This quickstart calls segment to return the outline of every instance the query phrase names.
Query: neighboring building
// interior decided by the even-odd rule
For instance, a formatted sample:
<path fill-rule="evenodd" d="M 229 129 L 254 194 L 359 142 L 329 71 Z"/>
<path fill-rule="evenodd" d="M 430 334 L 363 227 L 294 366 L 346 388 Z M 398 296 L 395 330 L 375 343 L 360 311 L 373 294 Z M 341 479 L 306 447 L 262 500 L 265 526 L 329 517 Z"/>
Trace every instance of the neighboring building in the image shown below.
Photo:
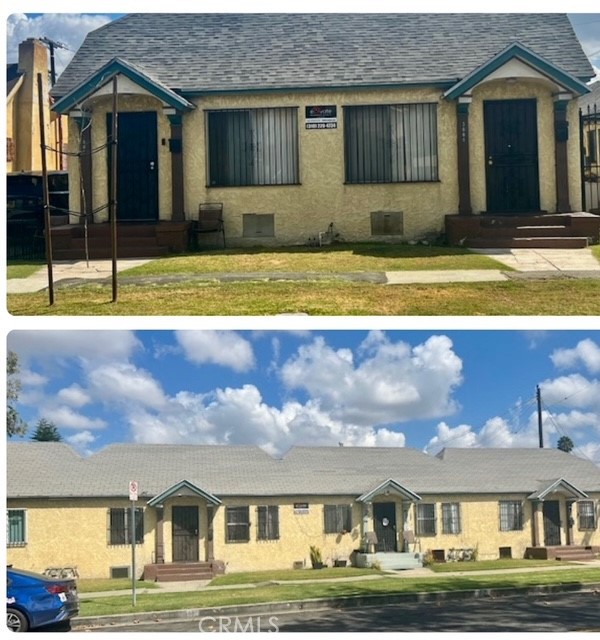
<path fill-rule="evenodd" d="M 591 92 L 579 99 L 582 121 L 583 163 L 584 172 L 585 210 L 600 214 L 600 81 L 597 81 L 589 86 Z"/>
<path fill-rule="evenodd" d="M 7 138 L 6 142 L 7 162 L 7 172 L 38 172 L 42 170 L 39 106 L 37 76 L 41 74 L 44 99 L 43 103 L 46 139 L 46 145 L 58 151 L 63 141 L 62 127 L 66 138 L 67 131 L 65 118 L 51 111 L 51 107 L 48 64 L 48 48 L 39 40 L 31 38 L 19 44 L 18 62 L 7 64 L 6 98 L 7 102 Z M 47 170 L 58 170 L 66 168 L 66 160 L 56 151 L 47 151 Z"/>
<path fill-rule="evenodd" d="M 565 556 L 581 546 L 589 556 L 600 551 L 600 467 L 573 455 L 552 449 L 446 449 L 436 457 L 405 448 L 295 447 L 278 459 L 253 446 L 159 445 L 112 445 L 86 459 L 80 457 L 64 443 L 7 443 L 8 563 L 40 572 L 49 567 L 76 567 L 82 578 L 126 575 L 131 558 L 129 482 L 138 482 L 136 518 L 136 565 L 146 578 L 177 575 L 180 569 L 242 571 L 310 566 L 310 546 L 319 547 L 328 566 L 338 560 L 357 561 L 357 551 L 375 552 L 383 567 L 401 567 L 428 552 L 443 560 L 453 550 L 475 550 L 479 559 Z"/>
<path fill-rule="evenodd" d="M 107 142 L 112 106 L 112 79 L 117 78 L 119 123 L 117 176 L 117 219 L 175 229 L 184 236 L 203 202 L 223 202 L 227 246 L 305 244 L 330 228 L 347 241 L 403 241 L 436 236 L 446 229 L 454 242 L 462 231 L 448 214 L 479 220 L 479 213 L 516 215 L 582 211 L 577 98 L 588 91 L 585 83 L 595 75 L 565 14 L 131 14 L 90 33 L 54 88 L 55 112 L 70 115 L 70 144 L 96 150 Z M 106 222 L 109 197 L 107 151 L 80 165 L 72 163 L 71 184 L 84 185 L 85 203 L 72 191 L 71 210 L 86 210 L 93 222 Z M 586 234 L 597 242 L 598 228 Z"/>

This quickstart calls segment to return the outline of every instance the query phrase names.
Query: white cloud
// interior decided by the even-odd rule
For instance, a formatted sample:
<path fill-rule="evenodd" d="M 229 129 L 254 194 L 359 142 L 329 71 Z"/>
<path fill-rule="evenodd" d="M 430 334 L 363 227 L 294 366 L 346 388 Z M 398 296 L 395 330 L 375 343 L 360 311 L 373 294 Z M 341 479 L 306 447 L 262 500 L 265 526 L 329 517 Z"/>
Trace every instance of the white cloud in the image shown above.
<path fill-rule="evenodd" d="M 558 349 L 553 352 L 550 357 L 554 365 L 558 368 L 574 368 L 581 364 L 591 373 L 595 373 L 600 372 L 600 347 L 590 339 L 586 339 L 579 342 L 574 349 Z"/>
<path fill-rule="evenodd" d="M 72 58 L 75 52 L 79 48 L 88 32 L 98 28 L 110 21 L 110 16 L 94 14 L 63 13 L 65 14 L 48 13 L 33 17 L 18 13 L 10 15 L 7 20 L 7 62 L 16 62 L 18 58 L 18 44 L 29 38 L 47 38 L 53 41 L 66 45 L 69 49 L 55 48 L 55 59 L 57 75 L 61 73 Z"/>
<path fill-rule="evenodd" d="M 568 376 L 562 376 L 553 380 L 546 380 L 539 385 L 543 401 L 547 405 L 552 405 L 561 404 L 569 407 L 590 408 L 596 410 L 600 410 L 600 382 L 597 380 L 590 380 L 579 374 L 573 374 Z"/>
<path fill-rule="evenodd" d="M 49 406 L 43 408 L 43 411 L 40 412 L 46 420 L 55 424 L 59 430 L 63 428 L 72 429 L 96 430 L 103 429 L 108 425 L 105 421 L 97 418 L 93 419 L 76 412 L 72 408 L 62 405 L 53 407 Z"/>
<path fill-rule="evenodd" d="M 301 346 L 296 354 L 282 366 L 281 377 L 288 389 L 303 389 L 322 409 L 341 421 L 361 425 L 388 424 L 410 420 L 437 417 L 453 413 L 458 408 L 451 396 L 454 389 L 461 383 L 462 360 L 454 353 L 451 340 L 445 336 L 433 336 L 424 343 L 413 348 L 403 342 L 393 343 L 381 332 L 370 332 L 358 351 L 364 357 L 356 363 L 353 353 L 347 349 L 334 350 L 320 336 L 308 345 Z"/>
<path fill-rule="evenodd" d="M 255 364 L 254 354 L 251 343 L 234 332 L 226 331 L 200 330 L 202 331 L 176 331 L 175 336 L 184 353 L 187 360 L 196 364 L 215 364 L 233 369 L 234 371 L 243 372 L 251 370 Z"/>
<path fill-rule="evenodd" d="M 97 439 L 88 429 L 83 431 L 79 432 L 65 438 L 65 441 L 73 447 L 79 454 L 86 456 L 92 455 L 93 450 L 89 448 Z"/>
<path fill-rule="evenodd" d="M 74 384 L 69 387 L 61 389 L 57 394 L 57 399 L 63 403 L 75 407 L 81 407 L 89 403 L 91 399 L 88 393 L 81 387 L 77 384 Z"/>
<path fill-rule="evenodd" d="M 101 400 L 110 406 L 119 405 L 127 410 L 138 406 L 159 409 L 165 406 L 167 399 L 159 382 L 154 379 L 150 373 L 131 364 L 125 363 L 116 363 L 99 366 L 88 373 L 89 393 L 97 400 Z"/>
<path fill-rule="evenodd" d="M 42 375 L 37 372 L 32 371 L 31 369 L 26 368 L 21 370 L 15 377 L 21 382 L 22 387 L 41 387 L 47 384 L 48 380 L 48 377 Z"/>
<path fill-rule="evenodd" d="M 98 331 L 77 330 L 73 331 L 55 330 L 23 331 L 16 330 L 8 334 L 8 348 L 18 355 L 19 363 L 23 364 L 34 360 L 43 362 L 52 359 L 54 366 L 66 360 L 76 359 L 83 363 L 113 360 L 127 360 L 142 345 L 133 332 L 116 330 Z"/>

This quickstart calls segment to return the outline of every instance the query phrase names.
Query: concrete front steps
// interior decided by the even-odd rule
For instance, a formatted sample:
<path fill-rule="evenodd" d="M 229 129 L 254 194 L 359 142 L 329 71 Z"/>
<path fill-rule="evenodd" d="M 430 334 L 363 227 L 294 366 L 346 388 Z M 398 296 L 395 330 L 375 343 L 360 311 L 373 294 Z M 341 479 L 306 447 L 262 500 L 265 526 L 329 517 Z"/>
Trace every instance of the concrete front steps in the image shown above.
<path fill-rule="evenodd" d="M 357 567 L 371 567 L 377 564 L 383 570 L 399 570 L 419 568 L 423 566 L 421 554 L 408 552 L 379 552 L 375 553 L 357 553 L 355 562 Z"/>
<path fill-rule="evenodd" d="M 117 258 L 148 258 L 164 256 L 170 253 L 182 253 L 188 250 L 191 222 L 159 222 L 155 224 L 117 224 Z M 86 260 L 86 242 L 84 225 L 67 225 L 53 226 L 51 231 L 53 260 Z M 112 255 L 112 229 L 109 223 L 88 224 L 87 235 L 87 247 L 90 259 L 110 259 Z"/>
<path fill-rule="evenodd" d="M 600 216 L 584 212 L 567 214 L 513 215 L 495 215 L 485 214 L 466 216 L 446 216 L 446 231 L 450 244 L 474 248 L 554 248 L 558 249 L 583 248 L 600 241 Z"/>
<path fill-rule="evenodd" d="M 527 548 L 525 554 L 525 558 L 534 559 L 554 559 L 560 561 L 588 561 L 595 560 L 600 553 L 600 547 L 576 545 L 564 545 L 562 546 L 534 547 Z"/>
<path fill-rule="evenodd" d="M 224 573 L 224 567 L 221 562 L 214 561 L 212 562 L 202 562 L 151 564 L 144 567 L 143 579 L 156 582 L 195 581 L 212 580 L 216 575 Z"/>

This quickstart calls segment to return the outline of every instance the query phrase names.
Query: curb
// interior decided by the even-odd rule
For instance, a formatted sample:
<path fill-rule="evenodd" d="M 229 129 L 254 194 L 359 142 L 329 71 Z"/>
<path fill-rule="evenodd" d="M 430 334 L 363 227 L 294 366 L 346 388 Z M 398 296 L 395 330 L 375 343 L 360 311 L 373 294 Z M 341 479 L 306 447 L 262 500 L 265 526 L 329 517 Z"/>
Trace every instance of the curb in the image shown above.
<path fill-rule="evenodd" d="M 75 618 L 71 619 L 71 628 L 78 629 L 92 628 L 149 622 L 162 622 L 172 620 L 192 620 L 204 617 L 223 617 L 256 615 L 272 613 L 288 613 L 308 610 L 313 611 L 321 609 L 342 609 L 350 607 L 364 607 L 408 603 L 435 603 L 456 600 L 463 600 L 475 598 L 493 598 L 505 596 L 559 594 L 600 590 L 600 583 L 574 583 L 570 584 L 543 585 L 520 588 L 513 587 L 452 591 L 442 591 L 376 595 L 275 602 L 259 604 L 226 606 L 150 612 L 142 612 L 138 614 L 124 614 Z"/>

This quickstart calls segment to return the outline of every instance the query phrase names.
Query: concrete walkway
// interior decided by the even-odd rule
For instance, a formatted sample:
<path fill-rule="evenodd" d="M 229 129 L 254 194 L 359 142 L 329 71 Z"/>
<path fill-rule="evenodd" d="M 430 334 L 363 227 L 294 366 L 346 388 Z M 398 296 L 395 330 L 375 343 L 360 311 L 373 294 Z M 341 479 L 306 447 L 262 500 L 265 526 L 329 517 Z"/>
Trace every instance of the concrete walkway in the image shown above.
<path fill-rule="evenodd" d="M 488 256 L 509 267 L 506 271 L 501 269 L 477 270 L 395 271 L 386 272 L 329 274 L 323 273 L 287 273 L 279 272 L 180 274 L 170 276 L 122 277 L 121 282 L 145 284 L 157 282 L 175 282 L 188 280 L 230 282 L 236 281 L 317 280 L 339 279 L 391 285 L 448 283 L 453 282 L 491 282 L 530 277 L 600 277 L 600 262 L 594 258 L 590 248 L 580 249 L 501 249 L 475 250 L 481 254 Z M 53 282 L 60 285 L 80 284 L 84 281 L 110 281 L 112 274 L 112 263 L 109 259 L 88 261 L 61 261 L 53 264 Z M 28 278 L 7 280 L 7 294 L 32 293 L 44 290 L 48 285 L 47 267 L 42 267 Z M 117 262 L 117 271 L 122 272 L 150 261 L 150 259 L 124 259 Z"/>

